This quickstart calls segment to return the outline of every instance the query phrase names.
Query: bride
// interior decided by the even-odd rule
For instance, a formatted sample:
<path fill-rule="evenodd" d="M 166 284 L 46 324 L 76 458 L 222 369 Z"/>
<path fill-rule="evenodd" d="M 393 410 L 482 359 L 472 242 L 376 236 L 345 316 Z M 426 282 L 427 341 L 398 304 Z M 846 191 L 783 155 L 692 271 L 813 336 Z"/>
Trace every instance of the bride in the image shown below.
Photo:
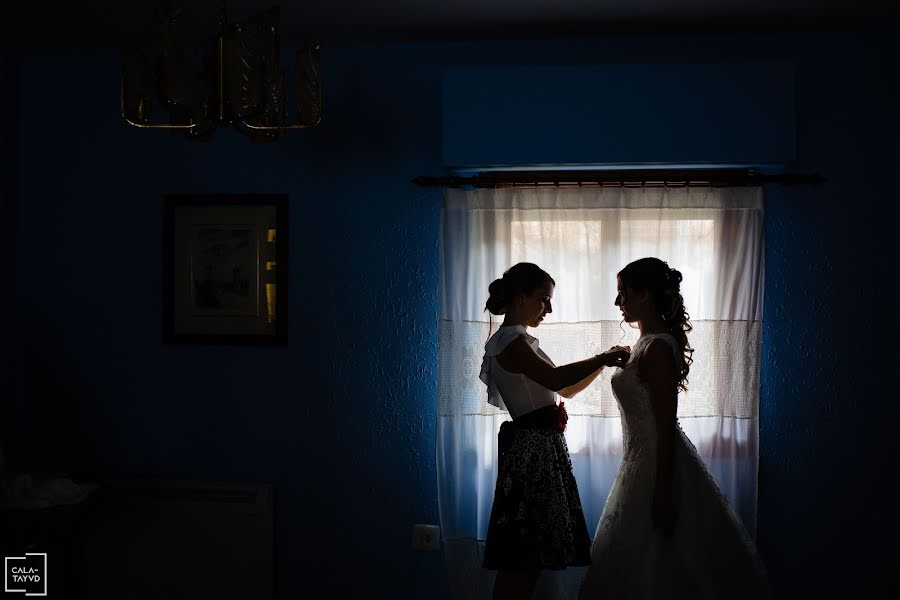
<path fill-rule="evenodd" d="M 770 592 L 764 570 L 754 545 L 693 446 L 677 424 L 678 390 L 686 391 L 692 350 L 688 345 L 687 334 L 691 329 L 680 292 L 681 273 L 657 258 L 644 258 L 628 264 L 618 275 L 618 295 L 615 302 L 627 323 L 638 323 L 641 331 L 627 364 L 613 375 L 611 384 L 621 412 L 623 435 L 623 457 L 594 537 L 591 553 L 592 563 L 585 574 L 579 596 L 581 600 L 604 598 L 636 599 L 689 598 L 695 599 L 770 598 Z"/>

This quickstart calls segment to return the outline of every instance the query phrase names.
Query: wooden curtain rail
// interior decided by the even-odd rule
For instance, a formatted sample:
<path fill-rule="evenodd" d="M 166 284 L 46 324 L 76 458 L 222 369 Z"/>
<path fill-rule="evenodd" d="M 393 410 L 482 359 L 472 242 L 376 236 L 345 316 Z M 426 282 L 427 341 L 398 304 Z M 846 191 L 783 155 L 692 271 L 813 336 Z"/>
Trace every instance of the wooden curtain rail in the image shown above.
<path fill-rule="evenodd" d="M 412 179 L 412 183 L 421 186 L 457 187 L 468 186 L 479 188 L 539 187 L 575 188 L 580 187 L 734 187 L 757 186 L 769 183 L 776 183 L 784 185 L 815 184 L 825 182 L 825 178 L 817 174 L 784 173 L 780 174 L 764 174 L 753 168 L 739 169 L 646 169 L 589 171 L 585 170 L 569 171 L 490 171 L 467 177 L 455 176 L 436 177 L 420 176 Z"/>

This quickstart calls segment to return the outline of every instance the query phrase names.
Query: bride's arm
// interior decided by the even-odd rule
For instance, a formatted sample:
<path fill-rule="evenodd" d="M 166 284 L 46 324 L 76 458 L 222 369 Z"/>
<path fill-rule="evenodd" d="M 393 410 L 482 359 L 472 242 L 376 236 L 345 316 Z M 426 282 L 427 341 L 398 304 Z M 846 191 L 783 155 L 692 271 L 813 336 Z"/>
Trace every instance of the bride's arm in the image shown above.
<path fill-rule="evenodd" d="M 675 364 L 671 349 L 663 341 L 652 341 L 641 358 L 640 369 L 642 377 L 648 384 L 651 394 L 651 402 L 657 427 L 657 470 L 652 502 L 652 515 L 655 526 L 665 533 L 671 533 L 675 517 L 672 505 L 672 485 L 674 465 L 674 437 L 677 424 L 677 383 L 675 379 Z"/>

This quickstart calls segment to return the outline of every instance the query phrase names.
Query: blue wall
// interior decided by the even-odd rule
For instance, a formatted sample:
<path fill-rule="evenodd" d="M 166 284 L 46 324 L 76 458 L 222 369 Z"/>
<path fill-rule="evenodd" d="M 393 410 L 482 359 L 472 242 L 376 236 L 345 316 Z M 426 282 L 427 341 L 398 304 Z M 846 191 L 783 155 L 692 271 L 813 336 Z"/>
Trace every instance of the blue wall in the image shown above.
<path fill-rule="evenodd" d="M 795 70 L 790 62 L 728 62 L 676 64 L 672 63 L 446 69 L 443 84 L 443 114 L 442 157 L 444 164 L 462 168 L 550 164 L 563 165 L 594 164 L 696 163 L 714 160 L 720 163 L 780 163 L 796 160 L 796 127 Z"/>
<path fill-rule="evenodd" d="M 768 188 L 759 543 L 781 597 L 804 597 L 886 580 L 887 557 L 865 553 L 875 530 L 893 539 L 884 484 L 895 475 L 879 457 L 896 457 L 899 443 L 889 435 L 899 410 L 876 374 L 888 359 L 878 310 L 888 298 L 878 252 L 886 253 L 887 213 L 896 212 L 889 174 L 897 161 L 898 99 L 896 77 L 883 70 L 882 56 L 897 53 L 888 32 L 841 34 L 716 37 L 662 36 L 570 41 L 323 46 L 324 113 L 320 128 L 294 132 L 275 144 L 260 145 L 223 130 L 210 145 L 126 127 L 117 116 L 120 64 L 117 56 L 33 56 L 22 60 L 15 217 L 17 283 L 14 334 L 21 337 L 21 377 L 9 384 L 28 411 L 15 413 L 17 438 L 9 444 L 10 459 L 20 468 L 95 475 L 130 474 L 275 482 L 277 493 L 278 587 L 282 598 L 300 597 L 314 577 L 330 587 L 329 598 L 373 591 L 401 599 L 446 597 L 447 584 L 441 554 L 417 554 L 408 549 L 411 523 L 438 522 L 434 457 L 437 360 L 437 288 L 439 191 L 409 185 L 411 176 L 441 173 L 441 86 L 443 69 L 452 67 L 784 60 L 797 68 L 797 171 L 817 171 L 830 179 L 824 187 Z M 291 197 L 290 346 L 280 349 L 167 347 L 161 344 L 160 196 L 173 193 L 287 192 Z"/>

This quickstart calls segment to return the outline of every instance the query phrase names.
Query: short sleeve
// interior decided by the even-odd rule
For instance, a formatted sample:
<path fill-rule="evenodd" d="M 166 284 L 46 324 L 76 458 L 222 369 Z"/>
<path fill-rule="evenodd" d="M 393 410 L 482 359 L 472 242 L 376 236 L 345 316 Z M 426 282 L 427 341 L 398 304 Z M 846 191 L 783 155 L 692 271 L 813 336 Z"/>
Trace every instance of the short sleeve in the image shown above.
<path fill-rule="evenodd" d="M 485 356 L 496 356 L 503 352 L 509 344 L 520 336 L 524 336 L 530 345 L 535 346 L 536 338 L 528 334 L 525 326 L 521 325 L 514 325 L 516 326 L 501 327 L 488 341 L 485 345 Z"/>
<path fill-rule="evenodd" d="M 680 372 L 684 361 L 683 353 L 674 337 L 668 334 L 655 334 L 646 344 L 645 349 L 649 346 L 652 341 L 658 339 L 664 341 L 669 346 L 673 353 L 675 363 L 676 372 Z"/>
<path fill-rule="evenodd" d="M 539 351 L 537 339 L 527 333 L 525 326 L 520 325 L 501 327 L 488 341 L 485 346 L 485 350 L 479 378 L 488 387 L 488 403 L 503 410 L 507 410 L 491 373 L 492 358 L 502 353 L 509 344 L 520 336 L 524 336 L 535 351 Z"/>

